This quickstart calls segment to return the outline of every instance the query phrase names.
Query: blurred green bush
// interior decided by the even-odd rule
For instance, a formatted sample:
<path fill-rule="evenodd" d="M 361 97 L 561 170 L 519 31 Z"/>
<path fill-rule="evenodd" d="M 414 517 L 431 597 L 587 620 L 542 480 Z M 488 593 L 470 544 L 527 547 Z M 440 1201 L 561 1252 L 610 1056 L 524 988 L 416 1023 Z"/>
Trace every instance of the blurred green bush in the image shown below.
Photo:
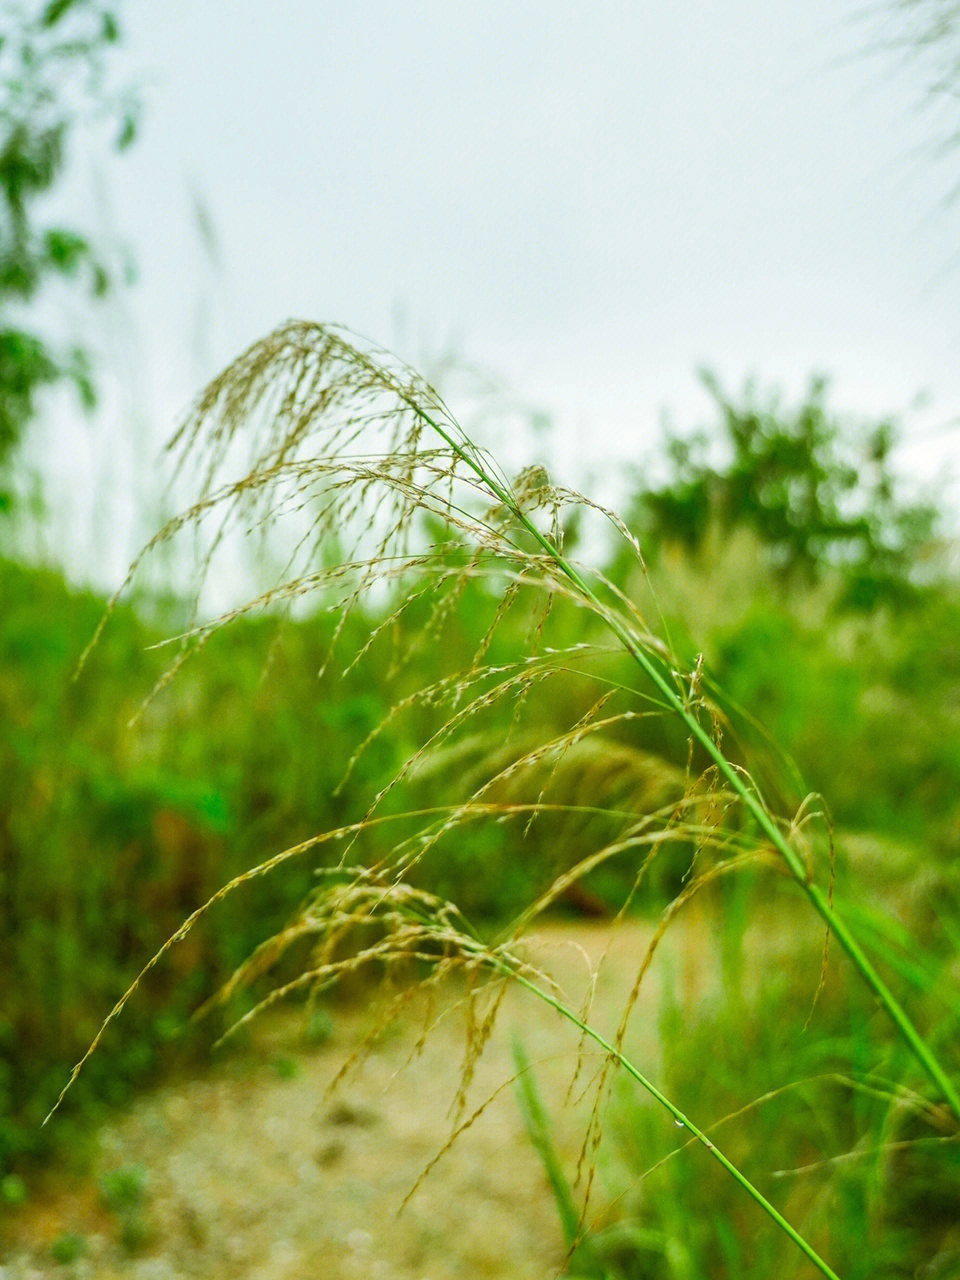
<path fill-rule="evenodd" d="M 428 653 L 388 680 L 377 654 L 346 677 L 316 678 L 330 629 L 322 620 L 287 625 L 267 675 L 263 668 L 273 624 L 250 621 L 228 630 L 128 727 L 162 663 L 146 646 L 154 637 L 130 608 L 119 609 L 90 668 L 73 684 L 73 664 L 104 609 L 102 599 L 70 592 L 56 574 L 0 562 L 0 971 L 0 1162 L 4 1166 L 50 1139 L 37 1126 L 75 1060 L 124 986 L 183 918 L 229 878 L 289 844 L 362 815 L 376 788 L 436 725 L 436 712 L 424 706 L 396 719 L 360 760 L 344 793 L 333 795 L 351 753 L 399 696 L 437 676 Z M 862 872 L 917 885 L 916 871 L 946 876 L 960 844 L 959 603 L 953 590 L 932 590 L 909 610 L 837 615 L 821 591 L 783 593 L 758 567 L 750 546 L 731 539 L 716 556 L 709 586 L 684 558 L 667 559 L 662 602 L 679 648 L 703 648 L 722 688 L 764 722 L 773 740 L 797 761 L 808 787 L 827 793 L 840 828 L 887 837 L 886 842 L 849 841 L 851 850 L 864 849 Z M 295 908 L 312 885 L 318 857 L 293 862 L 249 891 L 232 896 L 153 973 L 111 1034 L 107 1052 L 93 1058 L 70 1102 L 70 1113 L 122 1098 L 171 1044 L 192 1008 Z M 574 844 L 580 851 L 602 838 L 601 819 L 552 821 L 543 815 L 522 841 L 516 827 L 477 826 L 440 845 L 423 871 L 433 887 L 477 916 L 503 916 L 546 886 Z M 670 725 L 655 720 L 637 723 L 620 747 L 632 763 L 618 784 L 652 807 L 670 796 L 685 749 Z M 390 797 L 386 808 L 460 800 L 487 740 L 482 737 L 412 777 Z M 618 785 L 612 748 L 592 743 L 567 756 L 552 783 L 571 804 L 605 771 L 605 794 Z M 539 727 L 570 725 L 588 707 L 590 694 L 558 684 L 531 693 L 528 714 Z M 451 666 L 466 663 L 485 627 L 489 600 L 466 592 L 444 651 Z M 495 662 L 520 653 L 527 620 L 519 618 L 496 638 Z M 369 632 L 371 619 L 356 615 L 345 651 Z M 609 871 L 590 882 L 601 897 L 620 888 Z M 673 889 L 686 864 L 681 850 L 662 891 Z M 559 631 L 572 641 L 579 623 L 573 615 L 558 618 Z M 503 745 L 513 706 L 501 710 L 499 745 Z M 521 781 L 495 798 L 524 799 Z M 526 789 L 534 800 L 541 784 L 535 776 Z"/>
<path fill-rule="evenodd" d="M 385 721 L 390 707 L 447 674 L 469 669 L 480 648 L 494 666 L 523 660 L 541 627 L 536 608 L 520 598 L 487 636 L 499 600 L 496 583 L 467 581 L 438 621 L 428 594 L 384 627 L 361 663 L 340 675 L 335 661 L 318 680 L 337 620 L 331 611 L 284 623 L 248 616 L 219 632 L 128 727 L 172 652 L 147 647 L 184 623 L 179 602 L 143 598 L 117 610 L 81 679 L 71 680 L 79 656 L 104 612 L 104 600 L 69 588 L 58 573 L 0 561 L 0 1175 L 129 1091 L 172 1052 L 187 1017 L 260 942 L 275 933 L 314 885 L 316 868 L 334 855 L 318 850 L 226 899 L 150 975 L 86 1068 L 56 1125 L 41 1131 L 40 1121 L 115 1000 L 165 939 L 227 880 L 315 833 L 362 818 L 379 787 L 429 738 L 451 708 L 420 700 Z M 607 571 L 647 612 L 691 671 L 701 653 L 728 709 L 727 745 L 775 763 L 762 778 L 789 813 L 811 789 L 827 796 L 840 832 L 842 861 L 856 861 L 858 883 L 913 899 L 951 885 L 960 839 L 960 590 L 948 576 L 917 581 L 918 544 L 893 567 L 909 589 L 851 597 L 851 561 L 823 553 L 786 572 L 781 547 L 747 518 L 698 523 L 690 537 L 656 521 L 645 533 L 658 598 L 636 565 L 613 553 Z M 497 920 L 514 913 L 605 838 L 603 815 L 586 811 L 594 798 L 645 811 L 669 804 L 681 793 L 688 746 L 674 721 L 641 717 L 583 741 L 482 793 L 490 802 L 527 803 L 554 797 L 585 812 L 540 815 L 532 825 L 475 824 L 444 837 L 414 874 L 475 918 Z M 419 762 L 382 802 L 382 813 L 461 802 L 491 774 L 590 715 L 597 687 L 553 676 L 465 721 L 462 733 Z M 594 872 L 565 906 L 600 911 L 632 884 L 634 869 L 611 865 Z M 681 843 L 659 856 L 637 907 L 660 903 L 681 884 L 692 851 Z M 388 616 L 390 600 L 350 613 L 338 644 L 348 661 Z M 545 642 L 557 648 L 597 639 L 570 603 L 555 601 Z M 369 858 L 406 833 L 401 823 L 365 832 L 350 857 Z M 814 446 L 828 450 L 816 465 L 837 466 L 834 437 L 812 409 Z M 336 789 L 358 745 L 380 726 L 340 792 Z M 626 680 L 621 658 L 613 654 L 587 660 Z M 767 415 L 752 429 L 767 445 L 781 447 Z M 702 481 L 725 492 L 722 472 Z"/>

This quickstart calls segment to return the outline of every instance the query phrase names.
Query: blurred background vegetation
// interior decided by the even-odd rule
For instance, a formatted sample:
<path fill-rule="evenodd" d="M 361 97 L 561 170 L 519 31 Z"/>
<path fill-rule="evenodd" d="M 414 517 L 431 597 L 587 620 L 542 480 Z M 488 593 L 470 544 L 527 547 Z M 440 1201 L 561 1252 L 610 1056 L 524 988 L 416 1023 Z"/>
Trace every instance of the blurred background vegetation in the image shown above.
<path fill-rule="evenodd" d="M 148 649 L 188 615 L 186 602 L 140 597 L 120 607 L 88 669 L 74 682 L 75 663 L 106 607 L 103 597 L 73 589 L 55 569 L 0 560 L 0 827 L 3 990 L 0 999 L 0 1154 L 8 1171 L 86 1126 L 180 1049 L 206 1050 L 206 1032 L 182 1034 L 187 1017 L 256 945 L 280 929 L 314 882 L 315 856 L 231 897 L 150 978 L 68 1098 L 66 1120 L 42 1130 L 40 1120 L 118 993 L 185 916 L 232 876 L 282 848 L 361 815 L 378 787 L 439 724 L 436 710 L 422 705 L 389 722 L 336 795 L 348 759 L 395 702 L 468 664 L 484 638 L 495 600 L 480 583 L 465 588 L 437 643 L 418 645 L 430 608 L 412 609 L 345 678 L 331 665 L 318 680 L 336 619 L 325 612 L 285 623 L 279 637 L 271 619 L 241 621 L 212 639 L 205 654 L 140 710 L 166 654 Z M 649 573 L 674 642 L 693 664 L 699 651 L 732 706 L 751 708 L 790 763 L 775 769 L 788 795 L 802 794 L 793 775 L 829 797 L 842 859 L 860 899 L 894 899 L 904 922 L 923 926 L 934 906 L 952 916 L 960 901 L 956 870 L 960 844 L 960 601 L 949 544 L 937 540 L 935 512 L 904 503 L 883 484 L 851 482 L 840 445 L 875 455 L 875 427 L 855 441 L 842 436 L 819 391 L 797 414 L 725 405 L 719 424 L 753 422 L 750 452 L 702 471 L 684 449 L 666 486 L 634 495 L 630 518 L 650 556 Z M 482 927 L 493 928 L 547 887 L 559 870 L 596 844 L 597 832 L 541 817 L 518 847 L 515 831 L 496 825 L 468 830 L 438 848 L 418 874 L 433 890 L 456 901 Z M 654 807 L 680 795 L 686 747 L 680 732 L 656 718 L 621 732 L 623 760 L 605 739 L 602 762 L 586 750 L 570 752 L 555 783 L 570 803 L 595 794 L 601 764 L 607 801 Z M 470 742 L 433 770 L 407 779 L 390 799 L 391 810 L 458 801 L 473 776 Z M 589 710 L 580 687 L 555 682 L 530 694 L 529 719 L 560 731 Z M 615 908 L 633 879 L 626 869 L 597 873 L 560 909 L 572 916 Z M 658 863 L 635 907 L 646 914 L 662 907 L 680 888 L 691 852 L 679 847 Z M 533 619 L 514 609 L 494 639 L 490 660 L 506 663 L 525 654 Z M 391 607 L 387 598 L 378 611 L 355 611 L 338 643 L 344 655 L 357 651 Z M 704 1109 L 697 1057 L 684 1040 L 674 1071 L 694 1071 L 685 1092 Z M 642 599 L 647 582 L 611 551 L 606 571 Z M 558 611 L 553 635 L 571 643 L 588 640 L 578 613 Z M 797 994 L 783 978 L 753 1022 L 770 1026 L 771 1002 L 795 1007 Z M 705 1011 L 708 1022 L 740 1018 L 740 982 L 730 982 L 730 1007 Z M 777 1053 L 746 1053 L 761 1092 Z M 853 539 L 891 547 L 890 559 L 848 553 Z M 794 980 L 809 1000 L 812 975 L 801 966 Z M 487 729 L 507 736 L 512 707 Z M 361 856 L 376 857 L 375 837 L 367 833 Z M 398 669 L 391 659 L 397 650 L 411 651 Z M 813 475 L 822 497 L 809 506 Z M 733 937 L 746 917 L 729 916 Z M 812 437 L 796 429 L 812 417 Z M 506 752 L 525 750 L 519 734 Z"/>

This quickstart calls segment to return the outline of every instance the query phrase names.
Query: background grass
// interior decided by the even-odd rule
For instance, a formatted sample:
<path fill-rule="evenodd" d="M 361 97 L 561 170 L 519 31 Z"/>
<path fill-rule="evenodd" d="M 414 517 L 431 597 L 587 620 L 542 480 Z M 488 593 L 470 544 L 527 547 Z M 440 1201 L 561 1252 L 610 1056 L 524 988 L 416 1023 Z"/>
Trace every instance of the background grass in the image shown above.
<path fill-rule="evenodd" d="M 290 624 L 264 678 L 269 626 L 247 622 L 216 637 L 214 658 L 190 669 L 150 708 L 136 733 L 125 728 L 161 664 L 144 647 L 157 633 L 122 609 L 89 676 L 71 684 L 72 666 L 102 611 L 103 600 L 70 592 L 57 574 L 0 564 L 5 607 L 0 618 L 0 740 L 6 785 L 1 801 L 5 962 L 14 978 L 2 996 L 9 1124 L 29 1102 L 30 1129 L 66 1063 L 86 1042 L 122 981 L 200 899 L 265 854 L 342 821 L 430 727 L 429 708 L 389 726 L 338 798 L 331 795 L 356 744 L 381 720 L 392 700 L 435 672 L 427 653 L 390 684 L 372 685 L 364 672 L 315 682 L 329 623 L 319 619 Z M 674 558 L 663 578 L 675 636 L 692 626 L 720 681 L 744 706 L 762 706 L 771 737 L 799 763 L 811 787 L 827 791 L 860 883 L 894 895 L 905 908 L 951 884 L 960 824 L 960 754 L 953 637 L 960 613 L 952 586 L 933 590 L 909 610 L 837 617 L 818 591 L 784 593 L 775 581 L 754 570 L 741 607 L 722 582 L 742 581 L 732 549 L 698 599 L 696 619 L 681 612 L 692 567 Z M 163 980 L 154 995 L 159 1034 L 286 917 L 311 883 L 309 868 L 299 867 L 222 907 L 195 945 L 204 949 Z M 471 834 L 434 867 L 438 892 L 461 902 L 471 915 L 498 917 L 545 885 L 563 852 L 536 824 L 517 858 L 510 833 L 496 827 Z M 98 1088 L 115 1094 L 155 1056 L 134 1009 L 113 1054 Z M 634 726 L 633 744 L 650 754 L 652 791 L 669 793 L 671 762 L 683 757 L 682 737 L 659 720 Z M 447 630 L 450 668 L 479 642 L 485 624 L 479 590 L 467 592 Z M 438 803 L 451 797 L 470 763 L 466 755 L 458 778 L 428 776 L 419 782 Z M 521 645 L 524 623 L 517 618 L 513 635 L 500 634 L 495 661 Z M 576 796 L 576 768 L 571 766 L 563 787 Z M 556 720 L 580 710 L 552 703 Z M 659 903 L 673 883 L 650 890 Z M 615 896 L 600 874 L 594 889 Z M 356 616 L 358 637 L 371 620 Z M 745 546 L 740 565 L 755 562 Z"/>
<path fill-rule="evenodd" d="M 6 785 L 0 796 L 2 963 L 12 979 L 0 994 L 0 1163 L 7 1178 L 72 1135 L 177 1054 L 204 1048 L 222 1024 L 183 1036 L 186 1019 L 258 945 L 281 930 L 333 855 L 319 853 L 228 899 L 151 976 L 68 1097 L 66 1121 L 41 1131 L 39 1122 L 119 992 L 187 915 L 225 882 L 278 850 L 354 818 L 444 720 L 442 708 L 414 693 L 468 668 L 479 650 L 497 671 L 525 661 L 541 624 L 522 599 L 501 610 L 498 580 L 465 580 L 438 622 L 432 603 L 383 592 L 349 614 L 337 645 L 348 658 L 376 636 L 363 663 L 342 673 L 325 662 L 337 617 L 321 610 L 283 623 L 246 617 L 210 638 L 205 656 L 142 704 L 168 658 L 147 647 L 189 620 L 187 602 L 142 594 L 116 610 L 90 665 L 73 681 L 78 657 L 106 602 L 70 589 L 57 572 L 1 560 L 0 753 Z M 905 566 L 899 586 L 851 598 L 848 566 L 830 557 L 788 571 L 748 520 L 688 540 L 650 529 L 648 573 L 612 551 L 602 568 L 619 588 L 649 608 L 651 579 L 663 628 L 688 671 L 700 662 L 726 698 L 725 750 L 766 760 L 765 791 L 789 813 L 810 789 L 829 795 L 839 850 L 838 884 L 874 961 L 908 993 L 911 1010 L 950 1070 L 955 1070 L 955 959 L 960 916 L 955 854 L 960 835 L 957 629 L 960 593 L 949 571 L 920 575 Z M 845 1275 L 870 1274 L 865 1257 L 905 1276 L 922 1260 L 955 1256 L 956 1149 L 905 1103 L 923 1083 L 867 997 L 834 968 L 808 1028 L 822 944 L 785 898 L 748 876 L 709 891 L 715 937 L 703 958 L 723 977 L 701 1010 L 665 1011 L 658 1082 L 703 1124 L 738 1112 L 786 1081 L 721 1145 L 772 1200 L 787 1201 L 788 1216 Z M 731 1186 L 688 1151 L 666 1158 L 675 1140 L 635 1097 L 619 1091 L 605 1129 L 603 1168 L 614 1210 L 594 1231 L 597 1267 L 626 1276 L 790 1274 L 789 1243 L 757 1241 Z M 460 906 L 489 935 L 609 835 L 602 813 L 543 814 L 524 835 L 500 823 L 463 827 L 434 847 L 412 878 Z M 692 764 L 682 724 L 643 715 L 573 744 L 556 766 L 518 778 L 507 773 L 487 797 L 498 803 L 595 800 L 643 813 L 678 802 Z M 458 738 L 410 771 L 383 802 L 384 813 L 459 802 L 482 780 L 592 714 L 595 694 L 558 672 L 525 689 L 520 721 L 514 699 L 490 705 Z M 697 847 L 681 833 L 657 859 L 631 909 L 653 913 L 683 889 Z M 571 913 L 611 910 L 629 893 L 635 872 L 613 862 L 593 872 L 553 908 Z M 599 624 L 560 599 L 550 617 L 549 644 L 558 649 L 601 641 Z M 750 924 L 779 936 L 785 961 L 763 981 L 763 947 L 750 943 Z M 606 681 L 628 682 L 627 656 L 592 652 L 583 662 Z M 354 856 L 370 862 L 386 852 L 386 837 L 363 831 Z M 232 1012 L 243 1012 L 265 989 L 255 981 Z M 296 948 L 279 973 L 297 971 Z M 827 859 L 822 831 L 812 850 Z"/>

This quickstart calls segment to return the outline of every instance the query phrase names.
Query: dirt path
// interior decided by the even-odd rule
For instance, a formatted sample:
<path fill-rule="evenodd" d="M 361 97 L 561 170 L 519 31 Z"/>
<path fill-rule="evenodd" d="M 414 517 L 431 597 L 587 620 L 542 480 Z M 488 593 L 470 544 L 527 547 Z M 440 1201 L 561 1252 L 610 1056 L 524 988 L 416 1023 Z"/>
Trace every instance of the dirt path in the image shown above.
<path fill-rule="evenodd" d="M 462 1011 L 451 996 L 419 1055 L 414 1052 L 423 1018 L 406 1015 L 328 1097 L 327 1086 L 373 1024 L 376 1009 L 334 1010 L 331 1040 L 317 1049 L 304 1046 L 302 1019 L 290 1013 L 261 1023 L 246 1051 L 219 1060 L 203 1078 L 172 1082 L 143 1097 L 101 1131 L 91 1175 L 19 1210 L 0 1280 L 37 1280 L 47 1276 L 174 1280 L 179 1277 L 279 1280 L 316 1276 L 331 1280 L 449 1280 L 455 1277 L 553 1278 L 564 1263 L 563 1239 L 542 1166 L 527 1140 L 513 1088 L 503 1088 L 480 1117 L 441 1158 L 398 1217 L 398 1208 L 426 1165 L 446 1145 L 464 1046 Z M 576 1032 L 522 991 L 512 990 L 471 1086 L 467 1115 L 512 1076 L 511 1037 L 519 1032 L 534 1064 L 539 1087 L 555 1122 L 557 1143 L 572 1171 L 582 1132 L 584 1111 L 562 1105 L 578 1053 Z M 544 929 L 537 956 L 576 1002 L 586 991 L 587 960 L 596 961 L 610 941 L 606 926 L 582 925 Z M 597 986 L 594 1021 L 611 1030 L 651 930 L 631 923 L 617 930 Z M 667 943 L 680 987 L 702 988 L 705 956 L 691 936 L 692 920 Z M 655 1069 L 654 1018 L 657 996 L 655 971 L 637 1009 L 632 1048 Z M 114 1207 L 105 1207 L 99 1185 L 113 1174 Z"/>

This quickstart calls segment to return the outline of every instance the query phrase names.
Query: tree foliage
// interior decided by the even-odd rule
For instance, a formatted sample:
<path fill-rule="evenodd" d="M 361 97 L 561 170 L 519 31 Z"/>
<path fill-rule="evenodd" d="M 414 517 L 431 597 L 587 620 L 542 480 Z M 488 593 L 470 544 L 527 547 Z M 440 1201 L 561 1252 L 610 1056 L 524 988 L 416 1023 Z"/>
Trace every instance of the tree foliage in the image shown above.
<path fill-rule="evenodd" d="M 0 464 L 11 454 L 36 410 L 38 391 L 64 379 L 74 384 L 84 405 L 92 405 L 94 394 L 88 354 L 81 345 L 58 346 L 38 331 L 33 304 L 46 284 L 56 278 L 70 280 L 96 299 L 109 292 L 115 274 L 84 234 L 72 227 L 46 221 L 43 203 L 65 174 L 71 140 L 81 129 L 98 126 L 109 129 L 114 147 L 125 149 L 136 135 L 137 104 L 129 94 L 114 94 L 105 84 L 108 59 L 121 34 L 114 11 L 92 0 L 52 0 L 42 5 L 7 0 L 0 8 L 2 27 L 0 34 Z"/>
<path fill-rule="evenodd" d="M 779 394 L 762 395 L 749 383 L 738 400 L 727 395 L 713 375 L 702 375 L 719 413 L 718 429 L 669 438 L 666 451 L 668 473 L 664 483 L 643 489 L 634 506 L 633 517 L 648 539 L 681 543 L 694 553 L 703 548 L 711 530 L 724 535 L 741 526 L 750 529 L 785 576 L 813 581 L 830 570 L 844 575 L 847 602 L 864 606 L 909 589 L 920 558 L 934 531 L 937 514 L 933 505 L 905 498 L 903 481 L 893 469 L 891 454 L 896 442 L 896 424 L 888 420 L 852 429 L 827 407 L 827 380 L 815 377 L 798 407 L 786 406 Z M 718 434 L 723 458 L 714 459 Z"/>

